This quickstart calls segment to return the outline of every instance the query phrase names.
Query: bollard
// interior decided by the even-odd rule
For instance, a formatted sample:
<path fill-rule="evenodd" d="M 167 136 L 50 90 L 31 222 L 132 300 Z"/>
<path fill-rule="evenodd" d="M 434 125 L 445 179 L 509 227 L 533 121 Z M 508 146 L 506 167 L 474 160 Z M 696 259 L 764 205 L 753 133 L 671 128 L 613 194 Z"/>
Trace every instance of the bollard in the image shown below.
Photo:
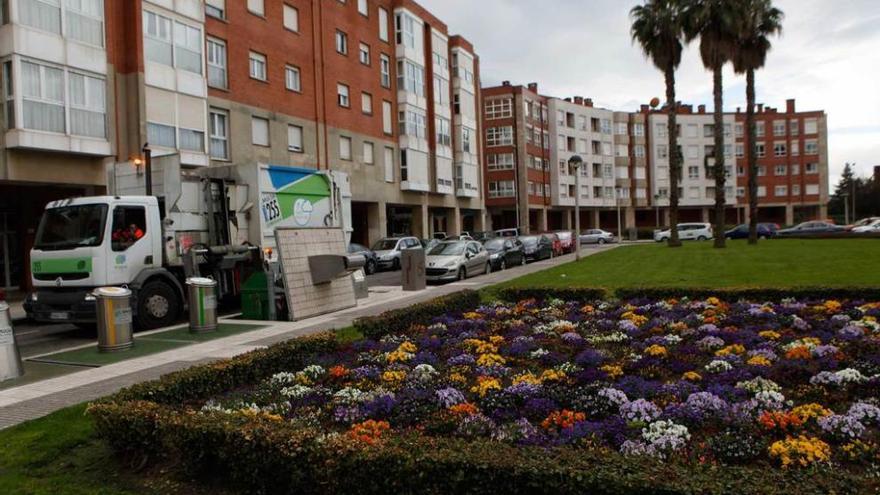
<path fill-rule="evenodd" d="M 20 377 L 24 372 L 19 351 L 11 322 L 9 307 L 6 302 L 0 300 L 0 382 Z"/>
<path fill-rule="evenodd" d="M 97 317 L 98 348 L 99 352 L 115 352 L 129 350 L 133 345 L 132 309 L 130 303 L 131 291 L 125 288 L 113 287 L 104 287 L 96 289 L 93 293 L 96 299 Z"/>
<path fill-rule="evenodd" d="M 217 305 L 216 292 L 217 282 L 208 278 L 194 277 L 185 280 L 188 287 L 189 305 L 189 320 L 190 324 L 189 328 L 191 333 L 205 333 L 215 331 L 218 329 L 216 309 Z"/>

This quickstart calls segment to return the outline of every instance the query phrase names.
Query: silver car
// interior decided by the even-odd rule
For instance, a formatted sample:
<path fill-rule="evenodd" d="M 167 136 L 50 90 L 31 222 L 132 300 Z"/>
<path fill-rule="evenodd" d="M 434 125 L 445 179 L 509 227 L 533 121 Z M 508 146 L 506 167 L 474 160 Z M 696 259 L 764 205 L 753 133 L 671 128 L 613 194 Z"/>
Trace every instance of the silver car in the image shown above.
<path fill-rule="evenodd" d="M 473 241 L 449 241 L 440 243 L 427 252 L 426 263 L 426 275 L 428 281 L 444 281 L 463 280 L 471 276 L 491 272 L 489 254 L 479 242 Z"/>
<path fill-rule="evenodd" d="M 379 269 L 387 269 L 396 270 L 400 269 L 400 265 L 401 251 L 408 249 L 421 249 L 422 245 L 419 239 L 414 237 L 401 237 L 399 238 L 385 238 L 378 241 L 373 245 L 372 250 L 376 253 Z"/>
<path fill-rule="evenodd" d="M 585 230 L 580 236 L 579 235 L 581 244 L 599 244 L 599 245 L 616 242 L 615 236 L 611 233 L 600 229 Z"/>

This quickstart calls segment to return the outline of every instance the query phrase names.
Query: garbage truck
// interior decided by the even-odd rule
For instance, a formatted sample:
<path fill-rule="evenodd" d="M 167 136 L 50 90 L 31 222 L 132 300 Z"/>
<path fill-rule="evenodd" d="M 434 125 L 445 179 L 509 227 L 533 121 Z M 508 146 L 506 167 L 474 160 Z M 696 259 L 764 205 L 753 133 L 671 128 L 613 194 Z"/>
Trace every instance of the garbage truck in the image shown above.
<path fill-rule="evenodd" d="M 152 158 L 153 195 L 145 195 L 145 170 L 130 163 L 116 163 L 108 174 L 108 189 L 112 195 L 64 199 L 48 203 L 40 221 L 30 259 L 33 289 L 23 304 L 29 318 L 41 322 L 64 322 L 88 327 L 96 322 L 94 288 L 105 286 L 119 286 L 131 289 L 134 324 L 141 330 L 167 326 L 177 321 L 186 304 L 185 279 L 194 276 L 208 276 L 217 281 L 217 299 L 231 301 L 240 295 L 242 284 L 251 274 L 265 269 L 265 263 L 277 263 L 274 230 L 280 228 L 338 227 L 344 229 L 348 241 L 351 230 L 351 187 L 346 173 L 258 163 L 193 169 L 181 168 L 178 154 Z"/>

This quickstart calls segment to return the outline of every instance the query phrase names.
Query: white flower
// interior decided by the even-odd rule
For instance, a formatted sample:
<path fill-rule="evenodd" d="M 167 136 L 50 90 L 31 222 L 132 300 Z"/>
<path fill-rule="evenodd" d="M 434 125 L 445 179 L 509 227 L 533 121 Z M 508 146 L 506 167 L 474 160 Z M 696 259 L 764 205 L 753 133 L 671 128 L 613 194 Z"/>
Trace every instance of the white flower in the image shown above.
<path fill-rule="evenodd" d="M 530 357 L 533 359 L 538 359 L 550 353 L 546 350 L 542 348 L 540 348 L 535 350 L 530 353 Z"/>
<path fill-rule="evenodd" d="M 301 385 L 295 385 L 283 388 L 280 392 L 282 395 L 290 399 L 296 400 L 301 399 L 306 396 L 313 392 L 313 388 L 307 386 Z"/>
<path fill-rule="evenodd" d="M 334 400 L 345 405 L 354 405 L 363 402 L 365 395 L 361 390 L 353 387 L 346 387 L 336 392 L 333 396 Z"/>
<path fill-rule="evenodd" d="M 730 363 L 720 360 L 713 360 L 705 366 L 706 370 L 712 373 L 719 373 L 729 371 L 734 367 Z"/>
<path fill-rule="evenodd" d="M 287 372 L 282 372 L 274 375 L 270 378 L 270 384 L 275 386 L 279 386 L 289 384 L 294 382 L 297 376 L 293 373 Z"/>
<path fill-rule="evenodd" d="M 418 381 L 427 382 L 431 380 L 436 377 L 438 373 L 434 367 L 428 364 L 418 364 L 413 370 L 410 375 L 413 378 Z"/>

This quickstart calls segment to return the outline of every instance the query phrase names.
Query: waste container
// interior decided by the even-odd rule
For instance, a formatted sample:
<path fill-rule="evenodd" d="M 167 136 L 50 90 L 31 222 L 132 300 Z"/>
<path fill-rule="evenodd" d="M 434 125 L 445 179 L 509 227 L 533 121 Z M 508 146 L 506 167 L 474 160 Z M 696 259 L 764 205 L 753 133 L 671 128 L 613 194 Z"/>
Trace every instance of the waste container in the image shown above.
<path fill-rule="evenodd" d="M 401 252 L 401 269 L 402 287 L 404 291 L 420 291 L 426 289 L 426 255 L 424 249 L 406 249 Z"/>
<path fill-rule="evenodd" d="M 5 301 L 0 301 L 0 382 L 22 376 L 24 372 L 11 321 L 9 306 Z"/>
<path fill-rule="evenodd" d="M 98 348 L 100 352 L 115 352 L 127 350 L 133 346 L 132 311 L 130 301 L 132 293 L 128 289 L 116 287 L 102 287 L 94 291 L 97 307 L 97 318 Z"/>
<path fill-rule="evenodd" d="M 191 333 L 203 333 L 217 331 L 217 315 L 216 311 L 217 305 L 216 292 L 217 282 L 212 279 L 200 277 L 187 278 L 189 309 L 189 328 Z"/>
<path fill-rule="evenodd" d="M 270 312 L 267 276 L 265 272 L 259 271 L 254 273 L 246 280 L 241 289 L 241 300 L 242 318 L 246 320 L 256 320 L 265 321 L 270 320 Z"/>

